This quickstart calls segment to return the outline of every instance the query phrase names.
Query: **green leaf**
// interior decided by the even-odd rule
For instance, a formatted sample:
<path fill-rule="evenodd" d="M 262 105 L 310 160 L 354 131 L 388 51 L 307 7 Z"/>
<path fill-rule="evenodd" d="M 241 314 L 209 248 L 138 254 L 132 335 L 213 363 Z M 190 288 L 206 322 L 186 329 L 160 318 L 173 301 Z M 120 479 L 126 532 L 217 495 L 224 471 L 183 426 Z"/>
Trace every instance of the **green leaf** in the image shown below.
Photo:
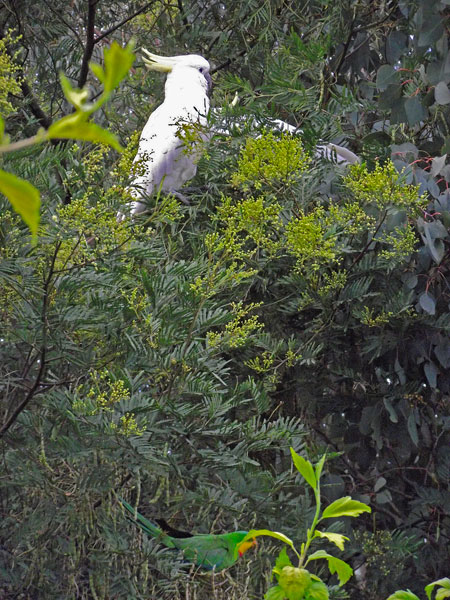
<path fill-rule="evenodd" d="M 427 111 L 417 96 L 405 99 L 405 104 L 404 106 L 407 118 L 408 124 L 412 126 L 426 119 L 427 115 Z"/>
<path fill-rule="evenodd" d="M 104 51 L 104 61 L 105 65 L 104 70 L 105 77 L 103 82 L 105 91 L 108 92 L 112 91 L 126 75 L 131 67 L 135 59 L 135 56 L 132 50 L 134 45 L 129 43 L 124 49 L 117 42 L 113 42 L 109 48 Z"/>
<path fill-rule="evenodd" d="M 4 194 L 8 199 L 16 212 L 20 215 L 29 228 L 31 232 L 34 241 L 36 240 L 36 236 L 40 219 L 40 193 L 32 184 L 6 171 L 0 170 L 0 192 Z"/>
<path fill-rule="evenodd" d="M 267 536 L 275 538 L 285 543 L 290 546 L 297 555 L 298 554 L 291 539 L 281 533 L 265 529 L 255 530 L 250 530 L 242 541 L 246 541 L 258 537 L 263 536 Z"/>
<path fill-rule="evenodd" d="M 315 476 L 317 481 L 321 480 L 320 479 L 323 468 L 326 458 L 326 456 L 328 455 L 324 454 L 315 466 Z"/>
<path fill-rule="evenodd" d="M 314 537 L 326 538 L 331 542 L 335 544 L 340 550 L 344 550 L 345 540 L 349 541 L 349 538 L 341 534 L 329 532 L 323 532 L 316 530 L 314 534 Z"/>
<path fill-rule="evenodd" d="M 68 139 L 75 139 L 94 142 L 109 145 L 119 151 L 123 150 L 115 135 L 95 124 L 96 123 L 87 122 L 85 113 L 77 113 L 69 115 L 52 124 L 48 130 L 46 135 L 47 139 L 61 138 Z"/>
<path fill-rule="evenodd" d="M 395 592 L 393 593 L 395 594 L 390 595 L 387 600 L 419 600 L 419 598 L 413 593 L 409 590 L 399 590 Z"/>
<path fill-rule="evenodd" d="M 106 77 L 105 74 L 104 70 L 101 65 L 98 64 L 90 61 L 89 65 L 90 69 L 99 80 L 100 82 L 104 83 Z"/>
<path fill-rule="evenodd" d="M 285 595 L 283 590 L 279 585 L 269 588 L 269 589 L 264 596 L 264 600 L 283 600 L 285 599 Z"/>
<path fill-rule="evenodd" d="M 306 591 L 305 600 L 328 600 L 329 596 L 328 588 L 323 582 L 319 581 L 314 581 L 308 588 Z"/>
<path fill-rule="evenodd" d="M 435 581 L 429 584 L 425 587 L 425 591 L 429 600 L 431 600 L 432 591 L 435 586 L 440 586 L 442 589 L 437 591 L 436 596 L 436 600 L 441 600 L 446 597 L 450 597 L 450 594 L 442 595 L 438 596 L 440 591 L 443 590 L 443 592 L 450 591 L 450 579 L 446 577 Z"/>
<path fill-rule="evenodd" d="M 435 98 L 436 102 L 440 105 L 445 105 L 450 103 L 450 91 L 448 87 L 444 81 L 440 81 L 435 88 Z"/>
<path fill-rule="evenodd" d="M 319 550 L 314 553 L 310 555 L 308 559 L 306 564 L 312 560 L 317 560 L 323 558 L 327 560 L 329 569 L 331 574 L 336 573 L 339 579 L 339 583 L 341 586 L 349 580 L 353 573 L 353 569 L 344 561 L 333 556 L 322 550 Z"/>
<path fill-rule="evenodd" d="M 371 508 L 367 505 L 361 502 L 354 500 L 349 496 L 345 496 L 336 500 L 323 511 L 321 519 L 328 518 L 333 518 L 343 516 L 350 516 L 355 517 L 364 512 L 371 512 Z"/>
<path fill-rule="evenodd" d="M 285 545 L 280 552 L 276 560 L 275 566 L 273 570 L 276 574 L 279 574 L 284 567 L 287 566 L 293 566 L 291 561 L 287 553 Z"/>
<path fill-rule="evenodd" d="M 5 124 L 4 120 L 0 114 L 0 144 L 4 143 L 3 142 L 5 126 Z"/>
<path fill-rule="evenodd" d="M 400 75 L 398 71 L 394 69 L 391 65 L 382 65 L 378 70 L 377 74 L 376 83 L 377 88 L 381 91 L 387 90 L 388 85 L 400 83 Z"/>
<path fill-rule="evenodd" d="M 88 113 L 92 112 L 92 104 L 88 103 L 87 102 L 89 95 L 88 89 L 79 89 L 73 88 L 70 82 L 66 76 L 61 71 L 60 75 L 60 82 L 65 96 L 69 103 L 73 105 L 78 111 L 86 112 Z"/>
<path fill-rule="evenodd" d="M 296 453 L 291 446 L 291 455 L 295 466 L 300 473 L 310 486 L 316 490 L 317 482 L 313 467 L 311 463 L 300 456 Z"/>

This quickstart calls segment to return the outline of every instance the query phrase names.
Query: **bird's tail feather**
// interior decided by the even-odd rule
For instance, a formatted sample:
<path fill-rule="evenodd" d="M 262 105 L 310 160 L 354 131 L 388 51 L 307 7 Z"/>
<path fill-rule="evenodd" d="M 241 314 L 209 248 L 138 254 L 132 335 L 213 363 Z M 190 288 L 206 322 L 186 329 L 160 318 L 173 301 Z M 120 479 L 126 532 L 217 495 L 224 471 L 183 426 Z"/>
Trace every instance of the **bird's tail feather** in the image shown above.
<path fill-rule="evenodd" d="M 175 546 L 170 537 L 166 534 L 156 525 L 144 517 L 138 512 L 127 502 L 120 497 L 120 502 L 124 507 L 132 516 L 133 521 L 148 535 L 152 537 L 156 538 L 168 547 L 175 547 Z"/>

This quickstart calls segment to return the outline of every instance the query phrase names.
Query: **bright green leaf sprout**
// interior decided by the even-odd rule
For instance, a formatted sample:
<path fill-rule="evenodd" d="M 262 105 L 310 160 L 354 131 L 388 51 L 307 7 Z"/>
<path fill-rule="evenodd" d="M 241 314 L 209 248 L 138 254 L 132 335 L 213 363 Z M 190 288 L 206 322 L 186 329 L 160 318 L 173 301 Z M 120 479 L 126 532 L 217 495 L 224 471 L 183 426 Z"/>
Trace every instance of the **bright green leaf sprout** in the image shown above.
<path fill-rule="evenodd" d="M 327 586 L 316 576 L 310 573 L 305 567 L 311 560 L 326 559 L 331 574 L 336 573 L 340 586 L 344 585 L 353 574 L 353 569 L 344 561 L 323 550 L 319 550 L 308 555 L 308 551 L 311 543 L 314 539 L 325 539 L 334 544 L 342 551 L 347 537 L 333 532 L 323 532 L 316 529 L 318 524 L 325 519 L 346 516 L 358 516 L 364 512 L 371 512 L 371 507 L 361 502 L 353 500 L 348 496 L 338 499 L 321 512 L 320 489 L 320 480 L 326 456 L 322 456 L 315 466 L 299 455 L 291 447 L 291 454 L 295 467 L 314 491 L 316 509 L 312 524 L 308 529 L 306 542 L 302 544 L 300 553 L 295 547 L 293 541 L 282 533 L 264 529 L 249 531 L 244 541 L 248 539 L 253 539 L 259 536 L 269 536 L 283 542 L 292 549 L 298 559 L 298 567 L 293 566 L 284 547 L 280 553 L 273 571 L 279 584 L 269 589 L 265 596 L 265 600 L 327 600 L 329 595 Z"/>

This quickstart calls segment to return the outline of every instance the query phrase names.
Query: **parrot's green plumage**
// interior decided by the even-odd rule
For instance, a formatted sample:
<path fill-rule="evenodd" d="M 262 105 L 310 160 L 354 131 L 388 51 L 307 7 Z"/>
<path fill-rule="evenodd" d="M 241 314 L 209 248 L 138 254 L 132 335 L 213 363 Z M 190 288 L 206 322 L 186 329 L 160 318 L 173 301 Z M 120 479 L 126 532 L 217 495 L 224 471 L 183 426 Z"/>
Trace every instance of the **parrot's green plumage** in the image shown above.
<path fill-rule="evenodd" d="M 221 570 L 231 566 L 250 548 L 257 543 L 253 540 L 242 542 L 248 532 L 244 531 L 237 531 L 225 534 L 200 534 L 196 535 L 184 534 L 188 537 L 175 537 L 151 522 L 134 510 L 132 506 L 125 501 L 121 500 L 122 505 L 132 516 L 136 524 L 147 534 L 169 548 L 177 549 L 183 552 L 184 557 L 187 561 L 207 570 Z"/>

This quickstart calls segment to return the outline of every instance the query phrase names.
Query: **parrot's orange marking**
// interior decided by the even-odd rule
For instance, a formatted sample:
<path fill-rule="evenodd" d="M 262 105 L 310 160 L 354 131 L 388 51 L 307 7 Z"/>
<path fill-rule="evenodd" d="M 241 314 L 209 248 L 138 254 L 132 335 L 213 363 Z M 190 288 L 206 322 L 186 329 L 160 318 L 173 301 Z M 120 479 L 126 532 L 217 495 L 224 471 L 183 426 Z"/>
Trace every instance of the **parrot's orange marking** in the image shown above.
<path fill-rule="evenodd" d="M 238 548 L 238 552 L 240 557 L 242 557 L 245 552 L 254 546 L 257 546 L 257 543 L 255 539 L 251 540 L 253 541 L 247 541 L 240 544 Z"/>

